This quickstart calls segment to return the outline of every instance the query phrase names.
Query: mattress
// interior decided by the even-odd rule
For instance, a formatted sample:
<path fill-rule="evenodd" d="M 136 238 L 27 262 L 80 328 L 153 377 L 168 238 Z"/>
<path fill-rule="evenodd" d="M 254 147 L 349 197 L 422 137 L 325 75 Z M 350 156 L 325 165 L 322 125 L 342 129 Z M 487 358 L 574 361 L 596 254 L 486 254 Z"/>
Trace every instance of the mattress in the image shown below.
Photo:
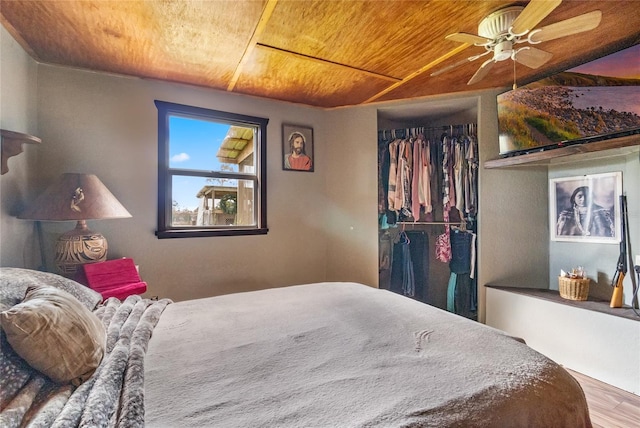
<path fill-rule="evenodd" d="M 262 427 L 266 426 L 289 427 L 453 427 L 522 427 L 526 426 L 591 427 L 584 394 L 576 380 L 562 367 L 505 333 L 391 292 L 353 283 L 317 283 L 221 296 L 175 303 L 166 308 L 153 333 L 146 356 L 145 373 L 146 425 L 150 427 Z"/>

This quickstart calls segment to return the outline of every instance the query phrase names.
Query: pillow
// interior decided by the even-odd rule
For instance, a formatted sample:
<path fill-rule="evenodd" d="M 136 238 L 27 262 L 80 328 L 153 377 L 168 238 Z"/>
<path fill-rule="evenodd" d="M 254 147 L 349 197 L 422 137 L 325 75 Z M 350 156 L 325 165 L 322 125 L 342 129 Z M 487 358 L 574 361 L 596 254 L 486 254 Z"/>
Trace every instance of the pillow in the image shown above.
<path fill-rule="evenodd" d="M 105 351 L 106 341 L 106 331 L 100 319 L 69 293 L 51 286 L 31 286 L 27 290 L 24 300 L 13 307 L 0 313 L 0 323 L 13 350 L 34 368 L 60 384 L 71 383 L 78 385 L 90 377 L 101 362 Z"/>
<path fill-rule="evenodd" d="M 63 290 L 71 294 L 75 297 L 86 307 L 92 311 L 102 300 L 102 296 L 97 292 L 77 282 L 57 274 L 21 268 L 0 268 L 0 312 L 8 309 L 19 303 L 24 298 L 27 288 L 32 285 L 49 285 Z"/>

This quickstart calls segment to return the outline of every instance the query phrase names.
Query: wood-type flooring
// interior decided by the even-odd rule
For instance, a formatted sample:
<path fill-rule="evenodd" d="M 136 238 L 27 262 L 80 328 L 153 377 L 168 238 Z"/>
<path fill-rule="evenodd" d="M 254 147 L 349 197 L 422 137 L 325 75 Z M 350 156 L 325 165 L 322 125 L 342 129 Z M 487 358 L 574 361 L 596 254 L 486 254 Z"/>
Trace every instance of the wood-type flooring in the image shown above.
<path fill-rule="evenodd" d="M 640 396 L 633 394 L 571 370 L 567 370 L 578 380 L 585 393 L 589 409 L 591 420 L 594 428 L 635 428 L 640 427 Z"/>

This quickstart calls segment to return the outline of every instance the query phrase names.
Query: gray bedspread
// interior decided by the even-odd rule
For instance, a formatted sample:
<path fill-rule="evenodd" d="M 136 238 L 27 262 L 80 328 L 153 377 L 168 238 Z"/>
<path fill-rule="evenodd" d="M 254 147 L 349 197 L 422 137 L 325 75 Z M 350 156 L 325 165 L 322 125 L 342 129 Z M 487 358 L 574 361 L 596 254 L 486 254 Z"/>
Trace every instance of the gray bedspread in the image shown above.
<path fill-rule="evenodd" d="M 518 341 L 499 331 L 387 291 L 352 283 L 318 283 L 181 302 L 169 305 L 158 323 L 150 342 L 145 365 L 146 391 L 146 424 L 150 427 L 542 427 L 591 427 L 583 391 L 573 377 L 560 366 Z"/>
<path fill-rule="evenodd" d="M 154 328 L 169 300 L 152 301 L 136 295 L 128 297 L 124 302 L 114 298 L 109 299 L 94 311 L 102 321 L 107 331 L 107 347 L 105 356 L 93 376 L 77 388 L 70 385 L 57 385 L 33 369 L 27 372 L 29 377 L 13 397 L 5 397 L 9 403 L 0 411 L 0 427 L 59 427 L 116 427 L 131 428 L 144 426 L 144 362 L 148 342 Z"/>

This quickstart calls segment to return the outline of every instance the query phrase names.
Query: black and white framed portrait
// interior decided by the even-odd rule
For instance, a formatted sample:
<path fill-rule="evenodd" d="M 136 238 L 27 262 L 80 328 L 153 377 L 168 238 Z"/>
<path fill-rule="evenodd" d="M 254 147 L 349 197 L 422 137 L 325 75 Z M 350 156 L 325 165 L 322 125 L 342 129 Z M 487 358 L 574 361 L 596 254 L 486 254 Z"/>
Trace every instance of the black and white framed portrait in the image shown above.
<path fill-rule="evenodd" d="M 556 241 L 599 243 L 619 243 L 621 238 L 620 215 L 620 197 L 622 193 L 622 172 L 617 172 L 604 173 L 550 179 L 549 188 L 550 226 L 551 240 Z"/>

